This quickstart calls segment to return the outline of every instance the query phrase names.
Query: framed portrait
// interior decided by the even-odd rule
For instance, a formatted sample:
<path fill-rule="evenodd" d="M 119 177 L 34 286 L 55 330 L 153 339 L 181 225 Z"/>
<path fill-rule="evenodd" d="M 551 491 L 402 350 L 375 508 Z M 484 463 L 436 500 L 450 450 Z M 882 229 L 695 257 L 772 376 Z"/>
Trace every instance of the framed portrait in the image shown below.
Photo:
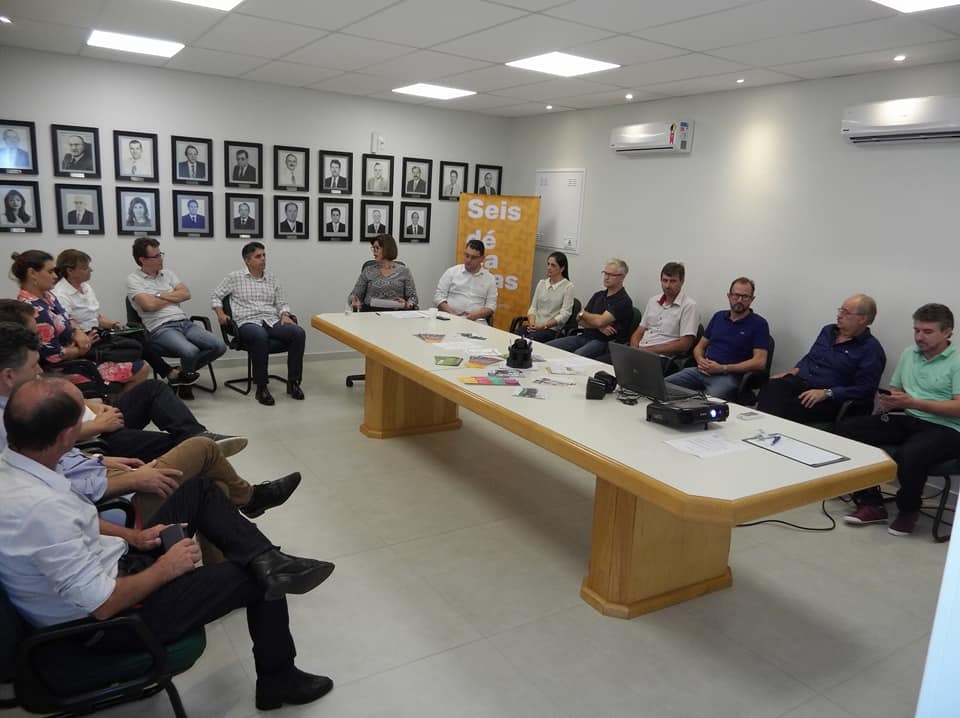
<path fill-rule="evenodd" d="M 350 242 L 353 238 L 353 200 L 349 198 L 319 198 L 320 233 L 319 241 L 337 241 Z"/>
<path fill-rule="evenodd" d="M 14 233 L 35 232 L 42 232 L 42 227 L 39 197 L 38 182 L 32 181 L 22 181 L 0 180 L 0 200 L 2 200 L 2 211 L 0 211 L 0 232 Z"/>
<path fill-rule="evenodd" d="M 394 156 L 364 153 L 362 156 L 363 168 L 362 180 L 363 184 L 363 194 L 370 195 L 393 196 L 393 168 Z"/>
<path fill-rule="evenodd" d="M 274 146 L 274 189 L 279 190 L 309 192 L 309 149 L 302 147 Z"/>
<path fill-rule="evenodd" d="M 172 190 L 174 218 L 174 236 L 181 237 L 213 237 L 213 196 L 211 192 L 201 192 L 185 190 Z"/>
<path fill-rule="evenodd" d="M 118 181 L 145 182 L 158 182 L 157 145 L 157 135 L 125 131 L 114 130 L 113 134 L 114 140 L 115 176 Z"/>
<path fill-rule="evenodd" d="M 430 236 L 431 205 L 427 203 L 401 202 L 401 209 L 399 238 L 401 242 L 429 242 Z"/>
<path fill-rule="evenodd" d="M 64 125 L 51 125 L 51 136 L 53 152 L 54 174 L 59 177 L 84 178 L 101 178 L 99 135 L 99 128 Z"/>
<path fill-rule="evenodd" d="M 393 201 L 363 200 L 361 204 L 361 235 L 364 240 L 371 241 L 379 235 L 392 233 L 393 219 Z"/>
<path fill-rule="evenodd" d="M 431 191 L 432 171 L 433 161 L 429 159 L 403 157 L 402 172 L 403 184 L 401 193 L 403 197 L 429 199 Z"/>
<path fill-rule="evenodd" d="M 178 136 L 171 136 L 171 152 L 172 164 L 171 175 L 175 184 L 203 185 L 212 185 L 212 139 Z"/>
<path fill-rule="evenodd" d="M 481 194 L 496 195 L 501 194 L 502 172 L 502 166 L 483 165 L 477 164 L 475 170 L 475 193 Z"/>
<path fill-rule="evenodd" d="M 469 167 L 468 163 L 461 162 L 441 161 L 438 180 L 438 200 L 458 201 L 460 193 L 466 191 L 466 185 Z"/>
<path fill-rule="evenodd" d="M 85 235 L 104 234 L 104 224 L 101 187 L 97 185 L 55 184 L 58 230 L 59 234 Z"/>
<path fill-rule="evenodd" d="M 274 239 L 307 239 L 309 235 L 309 198 L 302 196 L 284 196 L 274 195 L 275 207 L 275 228 Z"/>
<path fill-rule="evenodd" d="M 13 175 L 26 174 L 34 175 L 38 174 L 38 168 L 36 156 L 36 142 L 35 123 L 22 121 L 0 119 L 0 167 L 0 174 L 9 174 Z"/>
<path fill-rule="evenodd" d="M 263 196 L 258 194 L 247 194 L 225 193 L 225 200 L 226 214 L 225 218 L 226 238 L 259 239 L 263 237 Z"/>
<path fill-rule="evenodd" d="M 244 188 L 262 188 L 263 184 L 261 175 L 263 154 L 262 143 L 248 143 L 226 140 L 224 144 L 224 186 Z"/>
<path fill-rule="evenodd" d="M 333 151 L 321 150 L 318 152 L 321 177 L 319 192 L 329 194 L 352 194 L 352 163 L 353 157 L 352 153 Z"/>
<path fill-rule="evenodd" d="M 159 190 L 154 188 L 138 187 L 116 187 L 116 194 L 117 230 L 118 234 L 127 235 L 155 235 L 160 233 L 161 227 L 159 212 Z"/>

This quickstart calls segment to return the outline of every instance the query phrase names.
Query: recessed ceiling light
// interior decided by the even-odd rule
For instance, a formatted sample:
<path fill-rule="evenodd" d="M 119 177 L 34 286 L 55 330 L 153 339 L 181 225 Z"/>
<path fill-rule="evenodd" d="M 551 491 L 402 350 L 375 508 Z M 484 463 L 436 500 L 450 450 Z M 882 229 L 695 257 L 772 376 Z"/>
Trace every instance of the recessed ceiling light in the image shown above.
<path fill-rule="evenodd" d="M 442 100 L 448 100 L 476 94 L 474 91 L 465 90 L 424 83 L 417 83 L 408 86 L 392 89 L 393 92 Z"/>
<path fill-rule="evenodd" d="M 910 13 L 951 6 L 960 5 L 960 0 L 873 0 L 873 2 L 880 4 L 905 13 Z"/>
<path fill-rule="evenodd" d="M 742 84 L 745 82 L 745 78 L 738 78 L 736 81 L 737 84 Z"/>
<path fill-rule="evenodd" d="M 552 110 L 553 108 L 553 106 L 551 105 L 547 105 L 544 107 L 548 110 Z"/>
<path fill-rule="evenodd" d="M 242 0 L 171 0 L 177 2 L 205 7 L 223 11 L 228 11 L 232 9 L 242 2 Z"/>
<path fill-rule="evenodd" d="M 159 56 L 168 58 L 175 55 L 185 47 L 182 43 L 97 30 L 93 30 L 87 41 L 87 45 L 129 52 Z"/>
<path fill-rule="evenodd" d="M 620 67 L 620 65 L 591 59 L 559 52 L 553 52 L 505 63 L 507 66 L 566 77 L 572 77 Z"/>
<path fill-rule="evenodd" d="M 893 60 L 895 62 L 902 62 L 906 60 L 907 58 L 908 57 L 904 54 L 899 54 L 895 56 L 894 55 Z"/>
<path fill-rule="evenodd" d="M 632 100 L 634 97 L 634 95 L 630 93 L 629 93 L 625 95 L 625 99 L 628 100 Z"/>

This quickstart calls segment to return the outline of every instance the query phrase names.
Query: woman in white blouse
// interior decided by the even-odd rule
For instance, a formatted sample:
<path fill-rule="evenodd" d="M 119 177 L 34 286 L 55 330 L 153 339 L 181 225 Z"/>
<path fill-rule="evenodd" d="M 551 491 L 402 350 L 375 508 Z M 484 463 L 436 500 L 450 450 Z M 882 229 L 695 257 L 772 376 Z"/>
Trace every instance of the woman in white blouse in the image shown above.
<path fill-rule="evenodd" d="M 574 285 L 569 279 L 567 257 L 561 252 L 552 252 L 547 259 L 546 278 L 540 280 L 535 290 L 531 304 L 528 310 L 528 323 L 524 328 L 527 337 L 535 341 L 547 342 L 557 338 L 559 333 L 571 315 L 574 299 Z"/>

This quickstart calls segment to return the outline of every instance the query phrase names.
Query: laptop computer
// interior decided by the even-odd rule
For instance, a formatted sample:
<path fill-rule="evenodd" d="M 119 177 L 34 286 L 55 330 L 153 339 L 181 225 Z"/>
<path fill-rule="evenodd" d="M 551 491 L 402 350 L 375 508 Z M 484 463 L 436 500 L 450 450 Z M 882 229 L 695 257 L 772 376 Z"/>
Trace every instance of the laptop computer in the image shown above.
<path fill-rule="evenodd" d="M 699 396 L 701 392 L 670 384 L 664 380 L 660 355 L 636 349 L 621 344 L 610 342 L 609 347 L 615 375 L 618 384 L 624 389 L 657 401 L 671 401 Z"/>

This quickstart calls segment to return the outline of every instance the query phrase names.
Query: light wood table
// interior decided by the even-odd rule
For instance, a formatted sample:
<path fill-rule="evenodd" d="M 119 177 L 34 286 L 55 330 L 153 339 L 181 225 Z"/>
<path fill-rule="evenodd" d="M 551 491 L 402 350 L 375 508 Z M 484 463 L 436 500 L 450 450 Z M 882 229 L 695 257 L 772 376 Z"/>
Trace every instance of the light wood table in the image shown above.
<path fill-rule="evenodd" d="M 731 532 L 736 524 L 890 480 L 895 476 L 895 465 L 881 450 L 772 416 L 751 422 L 735 418 L 746 409 L 731 404 L 731 419 L 708 428 L 735 442 L 762 432 L 778 432 L 849 457 L 849 460 L 816 469 L 753 446 L 744 451 L 702 459 L 663 443 L 703 429 L 677 430 L 645 421 L 645 401 L 630 407 L 609 396 L 603 401 L 585 400 L 586 376 L 611 367 L 592 361 L 583 365 L 583 375 L 562 378 L 575 380 L 575 386 L 546 387 L 548 398 L 542 401 L 512 396 L 512 387 L 461 384 L 457 377 L 486 374 L 486 369 L 435 367 L 434 355 L 461 354 L 415 338 L 418 332 L 441 333 L 454 338 L 463 331 L 486 337 L 483 345 L 505 351 L 515 336 L 459 317 L 444 322 L 435 318 L 407 319 L 365 313 L 316 315 L 312 320 L 313 327 L 362 353 L 367 358 L 364 415 L 360 430 L 369 437 L 382 438 L 457 429 L 459 405 L 595 474 L 596 486 L 589 568 L 580 596 L 604 615 L 629 618 L 732 585 L 728 562 Z M 580 358 L 538 343 L 534 351 L 549 360 L 576 361 Z M 546 373 L 537 363 L 522 379 L 523 386 Z"/>

